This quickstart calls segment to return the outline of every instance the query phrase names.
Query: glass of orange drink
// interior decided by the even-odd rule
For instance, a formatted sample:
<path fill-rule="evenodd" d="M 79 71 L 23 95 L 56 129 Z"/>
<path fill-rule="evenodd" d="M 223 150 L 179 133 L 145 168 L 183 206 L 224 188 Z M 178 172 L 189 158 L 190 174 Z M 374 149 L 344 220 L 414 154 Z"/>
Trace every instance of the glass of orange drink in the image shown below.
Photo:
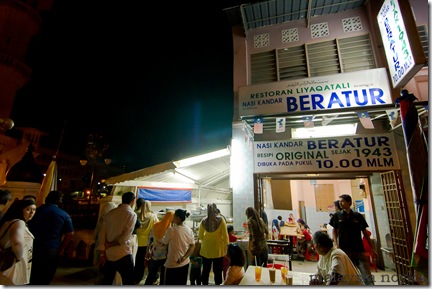
<path fill-rule="evenodd" d="M 284 266 L 282 266 L 281 269 L 281 274 L 282 280 L 285 285 L 286 282 L 286 277 L 288 273 L 288 267 Z"/>
<path fill-rule="evenodd" d="M 255 266 L 255 278 L 257 282 L 260 282 L 261 279 L 262 267 L 258 266 Z"/>

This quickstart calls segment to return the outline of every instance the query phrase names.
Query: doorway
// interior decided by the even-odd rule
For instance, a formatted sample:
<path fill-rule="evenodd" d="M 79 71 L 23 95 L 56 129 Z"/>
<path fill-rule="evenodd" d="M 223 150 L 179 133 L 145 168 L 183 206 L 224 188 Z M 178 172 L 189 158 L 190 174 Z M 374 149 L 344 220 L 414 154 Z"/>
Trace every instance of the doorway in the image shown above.
<path fill-rule="evenodd" d="M 331 183 L 334 187 L 334 197 L 327 197 L 331 203 L 338 199 L 338 196 L 344 193 L 350 194 L 353 198 L 353 209 L 359 209 L 365 217 L 376 243 L 376 250 L 380 257 L 381 262 L 377 263 L 379 269 L 385 269 L 385 264 L 381 261 L 384 257 L 380 249 L 383 245 L 380 237 L 391 232 L 392 239 L 395 250 L 395 255 L 402 256 L 400 260 L 395 260 L 398 266 L 397 271 L 398 275 L 403 275 L 408 277 L 397 281 L 401 284 L 410 284 L 409 276 L 413 276 L 410 267 L 410 262 L 411 258 L 410 253 L 412 249 L 405 245 L 408 243 L 412 245 L 413 236 L 411 228 L 407 226 L 401 228 L 401 224 L 408 223 L 407 206 L 404 196 L 403 188 L 400 171 L 392 171 L 388 172 L 378 172 L 367 175 L 362 175 L 358 172 L 359 177 L 339 179 L 337 179 L 338 174 L 333 175 L 334 179 L 328 179 L 324 178 L 320 179 L 315 176 L 310 178 L 297 178 L 290 179 L 290 175 L 286 174 L 281 176 L 275 174 L 271 175 L 271 180 L 290 180 L 290 193 L 283 196 L 292 198 L 294 216 L 303 218 L 312 230 L 317 230 L 320 224 L 328 223 L 329 215 L 331 208 L 322 207 L 318 212 L 317 207 L 316 191 L 312 187 L 326 182 Z M 270 218 L 272 218 L 272 212 L 268 208 L 267 212 Z M 364 213 L 362 208 L 357 208 L 357 203 L 364 207 Z M 272 194 L 279 194 L 276 190 Z M 269 178 L 268 174 L 265 178 Z"/>

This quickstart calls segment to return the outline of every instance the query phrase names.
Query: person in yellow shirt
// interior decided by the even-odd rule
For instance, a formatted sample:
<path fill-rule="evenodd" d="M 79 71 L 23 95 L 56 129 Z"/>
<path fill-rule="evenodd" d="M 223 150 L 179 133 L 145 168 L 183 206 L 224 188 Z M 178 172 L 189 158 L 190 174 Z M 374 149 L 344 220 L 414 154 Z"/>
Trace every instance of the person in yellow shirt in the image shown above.
<path fill-rule="evenodd" d="M 220 285 L 223 281 L 222 275 L 223 259 L 227 252 L 229 241 L 226 223 L 223 217 L 218 212 L 216 204 L 212 203 L 207 205 L 207 217 L 204 217 L 200 223 L 198 237 L 202 242 L 200 253 L 203 259 L 202 281 L 202 285 L 208 285 L 210 271 L 213 263 L 213 269 L 215 285 Z"/>
<path fill-rule="evenodd" d="M 140 227 L 136 229 L 136 232 L 138 240 L 138 248 L 136 256 L 135 265 L 135 269 L 134 274 L 135 284 L 139 284 L 144 277 L 145 265 L 145 256 L 147 251 L 147 247 L 150 231 L 153 226 L 158 220 L 157 215 L 151 211 L 151 202 L 142 198 L 138 198 L 137 202 L 137 213 L 138 219 L 141 223 Z"/>

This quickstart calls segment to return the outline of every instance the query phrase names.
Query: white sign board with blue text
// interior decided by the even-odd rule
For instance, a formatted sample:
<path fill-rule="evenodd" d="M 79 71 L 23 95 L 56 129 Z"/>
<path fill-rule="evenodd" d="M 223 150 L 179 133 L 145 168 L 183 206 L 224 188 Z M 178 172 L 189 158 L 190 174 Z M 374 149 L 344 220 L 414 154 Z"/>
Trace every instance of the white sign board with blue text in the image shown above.
<path fill-rule="evenodd" d="M 239 112 L 240 116 L 251 116 L 269 114 L 307 112 L 313 112 L 354 107 L 363 107 L 393 104 L 389 87 L 389 83 L 385 68 L 379 68 L 370 70 L 353 72 L 289 81 L 282 81 L 263 84 L 244 86 L 239 88 Z"/>
<path fill-rule="evenodd" d="M 380 134 L 369 134 L 340 137 L 313 138 L 305 139 L 278 140 L 254 142 L 254 173 L 274 173 L 281 172 L 306 173 L 360 171 L 376 171 L 395 170 L 400 169 L 399 159 L 393 134 L 389 133 L 384 133 Z"/>
<path fill-rule="evenodd" d="M 397 0 L 385 0 L 377 17 L 380 31 L 382 36 L 383 44 L 385 50 L 390 73 L 394 88 L 398 85 L 399 81 L 403 79 L 404 74 L 408 73 L 415 65 L 413 54 L 411 50 L 410 44 L 401 11 Z"/>

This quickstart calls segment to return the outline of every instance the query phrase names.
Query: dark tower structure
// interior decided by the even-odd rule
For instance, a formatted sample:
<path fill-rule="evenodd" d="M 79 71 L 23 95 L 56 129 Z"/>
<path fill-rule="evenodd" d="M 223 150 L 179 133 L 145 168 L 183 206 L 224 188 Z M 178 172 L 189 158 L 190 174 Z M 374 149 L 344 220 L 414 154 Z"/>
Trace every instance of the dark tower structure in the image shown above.
<path fill-rule="evenodd" d="M 50 10 L 54 0 L 0 0 L 0 121 L 0 133 L 3 133 L 5 129 L 10 129 L 10 117 L 16 92 L 28 82 L 32 71 L 30 67 L 25 62 L 25 58 L 28 47 L 32 37 L 38 34 L 42 23 L 41 12 Z"/>

